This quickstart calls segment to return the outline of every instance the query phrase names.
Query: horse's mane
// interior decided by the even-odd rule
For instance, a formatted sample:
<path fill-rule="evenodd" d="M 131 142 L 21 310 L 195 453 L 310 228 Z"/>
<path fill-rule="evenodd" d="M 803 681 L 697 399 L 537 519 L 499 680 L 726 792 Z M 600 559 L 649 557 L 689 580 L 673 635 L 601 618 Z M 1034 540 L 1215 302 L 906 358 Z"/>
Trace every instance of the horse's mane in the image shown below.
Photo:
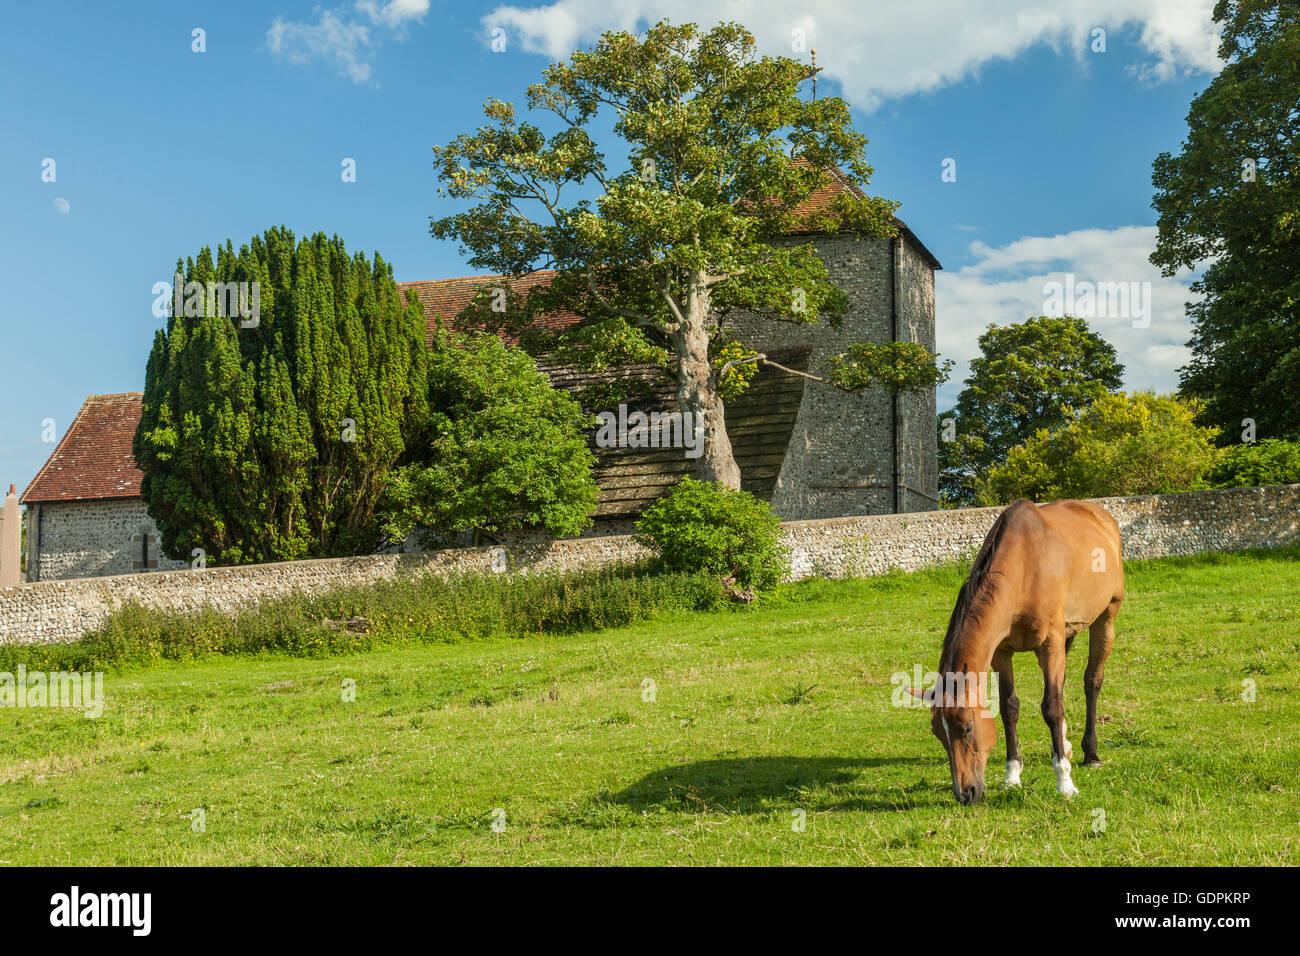
<path fill-rule="evenodd" d="M 966 621 L 971 620 L 977 622 L 997 589 L 996 579 L 990 576 L 989 571 L 1006 527 L 1006 517 L 1017 502 L 1013 502 L 1001 513 L 988 533 L 974 560 L 969 576 L 961 588 L 945 634 L 940 661 L 940 671 L 951 672 L 955 670 L 954 661 L 950 660 L 958 634 Z"/>

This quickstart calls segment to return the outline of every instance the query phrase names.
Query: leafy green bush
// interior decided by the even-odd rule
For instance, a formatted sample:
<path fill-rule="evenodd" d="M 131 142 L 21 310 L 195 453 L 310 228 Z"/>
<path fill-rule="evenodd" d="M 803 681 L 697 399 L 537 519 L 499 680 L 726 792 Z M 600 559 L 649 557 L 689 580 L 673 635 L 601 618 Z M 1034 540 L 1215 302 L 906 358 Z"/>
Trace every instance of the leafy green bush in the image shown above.
<path fill-rule="evenodd" d="M 420 450 L 418 460 L 394 468 L 389 474 L 380 510 L 385 536 L 395 541 L 428 528 L 440 533 L 481 529 L 493 531 L 542 525 L 555 536 L 574 536 L 590 525 L 598 491 L 590 470 L 596 461 L 582 432 L 589 419 L 568 392 L 554 388 L 529 355 L 492 334 L 453 336 L 438 332 L 427 358 L 428 420 L 415 444 Z"/>
<path fill-rule="evenodd" d="M 1225 449 L 1218 463 L 1208 476 L 1213 487 L 1248 487 L 1300 483 L 1300 443 L 1276 439 L 1265 439 L 1260 441 L 1240 444 Z"/>
<path fill-rule="evenodd" d="M 787 550 L 779 542 L 779 520 L 769 505 L 746 492 L 730 490 L 720 485 L 687 478 L 648 509 L 637 523 L 634 538 L 654 554 L 658 565 L 668 573 L 706 573 L 743 588 L 763 589 L 777 584 L 787 567 Z"/>
<path fill-rule="evenodd" d="M 978 504 L 993 505 L 1018 497 L 1042 502 L 1062 498 L 1088 498 L 1188 491 L 1210 487 L 1206 477 L 1219 458 L 1214 442 L 1219 429 L 1199 427 L 1195 422 L 1203 406 L 1196 401 L 1146 392 L 1105 394 L 1055 430 L 1040 429 L 1024 443 L 1011 449 L 1004 462 L 991 468 L 975 482 Z"/>

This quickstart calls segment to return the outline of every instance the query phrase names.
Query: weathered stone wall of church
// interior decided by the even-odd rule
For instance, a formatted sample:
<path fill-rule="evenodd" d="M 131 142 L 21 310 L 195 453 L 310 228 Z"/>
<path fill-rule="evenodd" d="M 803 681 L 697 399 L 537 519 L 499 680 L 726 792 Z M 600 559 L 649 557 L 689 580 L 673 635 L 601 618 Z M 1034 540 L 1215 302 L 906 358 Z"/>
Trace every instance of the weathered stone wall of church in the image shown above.
<path fill-rule="evenodd" d="M 901 512 L 927 511 L 938 507 L 937 414 L 935 389 L 929 388 L 915 393 L 904 393 L 899 396 L 900 416 L 900 450 L 902 465 Z M 899 261 L 899 301 L 898 336 L 900 340 L 919 343 L 933 352 L 936 348 L 934 271 L 929 262 L 912 246 L 903 242 Z"/>
<path fill-rule="evenodd" d="M 151 537 L 149 558 L 157 561 L 157 570 L 174 570 L 188 567 L 186 562 L 169 560 L 160 554 L 156 525 L 148 515 L 143 500 L 133 499 L 74 502 L 51 502 L 28 505 L 28 580 L 47 581 L 94 576 L 130 574 L 138 570 L 133 564 L 142 560 L 143 553 L 141 543 L 132 539 L 143 527 Z"/>
<path fill-rule="evenodd" d="M 641 557 L 644 553 L 629 536 L 612 536 L 403 554 L 394 554 L 41 582 L 0 589 L 0 643 L 68 641 L 101 624 L 114 609 L 131 600 L 158 609 L 185 611 L 207 606 L 226 612 L 295 592 L 314 592 L 418 573 L 548 573 L 600 567 Z M 1125 560 L 1248 548 L 1268 548 L 1300 544 L 1300 485 L 1098 499 L 1120 524 Z M 791 551 L 792 577 L 858 577 L 882 573 L 892 568 L 911 570 L 972 555 L 1002 509 L 980 508 L 786 522 L 781 537 Z"/>
<path fill-rule="evenodd" d="M 772 500 L 773 507 L 785 521 L 894 512 L 894 454 L 891 429 L 895 411 L 890 396 L 880 388 L 852 395 L 819 383 L 809 381 Z M 745 315 L 729 320 L 740 342 L 755 349 L 809 346 L 808 371 L 824 375 L 830 358 L 856 342 L 883 343 L 891 341 L 891 310 L 893 293 L 892 240 L 841 236 L 786 240 L 786 242 L 812 242 L 834 281 L 848 294 L 854 306 L 837 330 L 823 324 L 803 326 Z M 899 398 L 900 511 L 920 511 L 936 507 L 937 477 L 934 391 Z M 934 347 L 934 290 L 932 269 L 918 251 L 904 240 L 900 257 L 898 339 Z"/>

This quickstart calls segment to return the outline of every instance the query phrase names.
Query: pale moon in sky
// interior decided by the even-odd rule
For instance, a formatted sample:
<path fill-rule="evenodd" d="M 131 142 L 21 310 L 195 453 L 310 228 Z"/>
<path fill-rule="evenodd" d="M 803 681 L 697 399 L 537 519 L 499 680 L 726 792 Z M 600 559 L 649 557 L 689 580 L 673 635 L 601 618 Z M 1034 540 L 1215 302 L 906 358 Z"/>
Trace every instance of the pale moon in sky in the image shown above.
<path fill-rule="evenodd" d="M 67 215 L 70 211 L 70 205 L 68 201 L 62 198 L 56 198 L 53 202 L 56 209 L 62 214 Z"/>

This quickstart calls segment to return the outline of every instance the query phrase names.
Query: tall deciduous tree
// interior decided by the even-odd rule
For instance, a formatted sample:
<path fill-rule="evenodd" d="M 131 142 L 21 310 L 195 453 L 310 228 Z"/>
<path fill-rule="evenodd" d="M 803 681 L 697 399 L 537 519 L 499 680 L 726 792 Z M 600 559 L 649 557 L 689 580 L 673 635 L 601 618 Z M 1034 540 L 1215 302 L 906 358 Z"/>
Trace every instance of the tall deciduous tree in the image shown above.
<path fill-rule="evenodd" d="M 298 242 L 287 228 L 272 228 L 235 252 L 228 240 L 213 259 L 210 248 L 176 266 L 186 282 L 183 306 L 156 335 L 146 372 L 143 415 L 134 440 L 134 455 L 144 474 L 141 493 L 159 527 L 166 554 L 188 559 L 197 547 L 216 563 L 241 563 L 348 554 L 368 549 L 379 540 L 378 510 L 389 469 L 405 459 L 412 438 L 427 418 L 425 324 L 417 301 L 400 296 L 389 267 L 379 256 L 348 255 L 341 240 L 320 233 Z M 233 315 L 220 294 L 205 295 L 209 283 L 246 283 L 244 305 L 258 304 L 253 316 Z"/>
<path fill-rule="evenodd" d="M 1182 370 L 1181 391 L 1204 400 L 1207 420 L 1222 427 L 1221 440 L 1235 440 L 1244 419 L 1254 419 L 1261 437 L 1300 436 L 1300 6 L 1290 0 L 1218 0 L 1213 15 L 1223 31 L 1219 54 L 1228 64 L 1190 106 L 1187 137 L 1178 156 L 1162 153 L 1153 164 L 1154 206 L 1159 213 L 1157 249 L 1150 258 L 1165 274 L 1210 263 L 1192 289 L 1205 296 L 1188 307 L 1193 320 L 1192 359 Z"/>
<path fill-rule="evenodd" d="M 700 432 L 699 476 L 735 489 L 741 480 L 723 418 L 723 390 L 743 389 L 745 365 L 767 359 L 739 348 L 720 329 L 727 313 L 755 314 L 796 323 L 838 321 L 850 306 L 809 244 L 772 244 L 796 226 L 882 237 L 893 234 L 894 202 L 844 191 L 831 207 L 800 220 L 799 207 L 840 166 L 864 184 L 872 171 L 863 161 L 864 137 L 853 129 L 846 102 L 836 97 L 800 98 L 799 85 L 814 74 L 808 65 L 785 57 L 757 56 L 754 38 L 736 23 L 708 30 L 662 22 L 642 36 L 609 32 L 592 48 L 551 66 L 527 94 L 529 107 L 550 116 L 553 134 L 517 117 L 513 106 L 493 99 L 484 108 L 490 123 L 435 150 L 435 167 L 449 196 L 478 202 L 466 212 L 431 221 L 432 236 L 459 239 L 474 266 L 514 278 L 548 267 L 555 276 L 522 292 L 486 289 L 463 317 L 477 326 L 517 332 L 531 352 L 549 351 L 597 369 L 621 361 L 657 363 L 676 383 L 678 403 Z M 917 347 L 863 345 L 849 351 L 820 378 L 834 385 L 854 389 L 881 382 L 897 389 L 931 386 L 944 375 L 927 352 L 918 362 Z M 627 148 L 627 167 L 613 172 L 590 129 L 606 118 Z M 575 311 L 583 320 L 559 331 L 537 320 L 563 311 Z"/>
<path fill-rule="evenodd" d="M 1113 347 L 1079 318 L 1036 317 L 1005 326 L 991 325 L 979 338 L 980 355 L 974 359 L 955 408 L 939 414 L 940 489 L 945 501 L 955 504 L 974 504 L 977 479 L 1004 461 L 1011 448 L 1023 444 L 1041 429 L 1056 428 L 1104 394 L 1121 387 L 1123 370 Z"/>

